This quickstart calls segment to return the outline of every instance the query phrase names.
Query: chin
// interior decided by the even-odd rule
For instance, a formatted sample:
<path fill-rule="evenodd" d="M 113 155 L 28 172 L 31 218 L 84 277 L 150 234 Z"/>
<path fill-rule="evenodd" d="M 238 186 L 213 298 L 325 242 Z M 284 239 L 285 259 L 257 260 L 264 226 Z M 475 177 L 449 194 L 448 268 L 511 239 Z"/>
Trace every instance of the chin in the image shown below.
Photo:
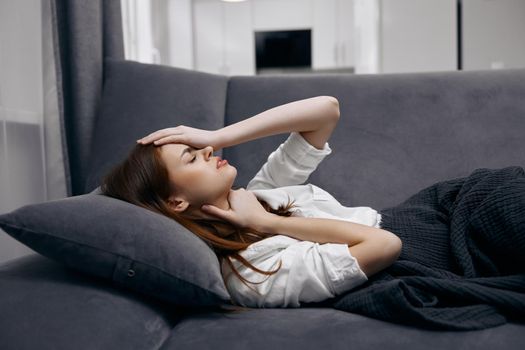
<path fill-rule="evenodd" d="M 232 168 L 234 173 L 233 178 L 235 179 L 237 175 L 237 169 L 233 166 L 230 167 Z"/>
<path fill-rule="evenodd" d="M 237 176 L 237 172 L 236 168 L 232 168 L 234 169 L 234 173 L 231 178 L 230 184 L 229 185 L 230 189 L 232 188 L 233 184 L 234 183 Z"/>

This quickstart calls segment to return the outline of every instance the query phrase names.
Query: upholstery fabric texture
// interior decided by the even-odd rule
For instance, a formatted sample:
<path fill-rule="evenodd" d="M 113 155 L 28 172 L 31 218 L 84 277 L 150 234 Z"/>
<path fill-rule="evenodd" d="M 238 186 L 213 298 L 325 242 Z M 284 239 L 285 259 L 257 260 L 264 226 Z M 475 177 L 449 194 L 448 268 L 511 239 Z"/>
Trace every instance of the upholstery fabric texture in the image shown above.
<path fill-rule="evenodd" d="M 97 111 L 96 118 L 68 118 L 68 152 L 74 155 L 73 173 L 76 194 L 89 194 L 112 165 L 123 158 L 136 139 L 158 129 L 183 125 L 210 130 L 230 125 L 282 104 L 318 95 L 332 95 L 340 101 L 341 118 L 329 141 L 333 152 L 307 180 L 334 195 L 344 206 L 369 206 L 385 213 L 422 189 L 444 180 L 467 176 L 479 168 L 497 169 L 511 165 L 525 166 L 525 103 L 525 69 L 423 72 L 396 74 L 317 74 L 225 76 L 172 67 L 106 58 L 104 69 L 104 87 L 101 101 L 88 98 L 89 111 Z M 138 245 L 146 236 L 137 233 L 137 228 L 123 232 L 111 229 L 115 223 L 80 219 L 81 212 L 49 210 L 40 207 L 32 215 L 42 223 L 39 231 L 58 226 L 71 228 L 75 220 L 97 227 L 106 226 L 106 241 L 120 234 L 118 250 L 130 254 L 117 257 L 100 253 L 102 264 L 94 264 L 89 256 L 74 256 L 73 264 L 90 273 L 84 274 L 67 267 L 68 251 L 65 244 L 53 245 L 54 237 L 17 229 L 27 242 L 33 241 L 65 260 L 58 262 L 41 254 L 35 254 L 0 265 L 0 338 L 5 349 L 210 349 L 266 349 L 270 348 L 333 349 L 369 349 L 374 347 L 393 349 L 523 349 L 525 326 L 512 320 L 495 327 L 466 331 L 428 330 L 360 309 L 358 299 L 352 312 L 333 308 L 330 303 L 305 305 L 300 308 L 252 309 L 235 314 L 192 309 L 182 314 L 183 307 L 138 293 L 138 289 L 114 288 L 113 277 L 128 284 L 145 277 L 137 267 L 146 249 L 156 249 L 159 240 L 166 245 L 165 231 L 149 234 L 155 240 L 148 246 Z M 226 148 L 216 153 L 238 169 L 233 187 L 246 187 L 271 152 L 290 135 L 284 132 Z M 405 260 L 404 270 L 389 270 L 403 279 L 388 280 L 376 285 L 399 296 L 388 294 L 389 300 L 411 302 L 396 310 L 399 314 L 413 307 L 409 322 L 416 323 L 417 314 L 431 312 L 435 302 L 444 298 L 426 299 L 431 293 L 410 292 L 428 287 L 425 274 L 410 276 L 410 267 Z M 217 262 L 204 242 L 188 240 L 187 231 L 177 231 L 188 246 L 198 245 L 191 255 L 192 263 L 181 267 L 177 280 L 183 291 L 200 270 L 199 258 L 213 268 Z M 415 222 L 399 212 L 387 223 L 393 231 L 404 235 L 403 225 L 416 225 L 421 233 L 431 223 L 441 230 L 447 225 L 436 221 L 447 218 L 437 210 L 428 212 L 423 211 Z M 114 217 L 126 212 L 131 223 L 137 211 L 128 209 L 111 214 L 101 209 L 116 210 L 105 198 L 92 196 L 90 200 L 103 204 L 100 209 L 79 203 L 75 207 L 93 211 L 101 218 Z M 192 291 L 200 295 L 199 289 L 214 283 L 195 279 Z M 485 203 L 478 208 L 498 210 L 505 206 L 495 201 Z M 492 277 L 472 277 L 484 283 L 483 287 L 491 288 Z M 157 218 L 155 227 L 172 229 L 173 225 Z M 443 262 L 440 248 L 429 260 Z M 53 224 L 38 217 L 37 212 L 58 222 Z M 181 252 L 177 259 L 187 261 L 190 252 Z M 436 272 L 427 266 L 419 264 L 420 272 Z M 79 79 L 78 86 L 91 86 L 89 82 Z M 97 272 L 105 275 L 99 282 L 93 277 Z M 430 211 L 434 209 L 430 200 L 423 202 Z M 366 300 L 366 293 L 357 291 L 357 296 Z M 407 202 L 406 210 L 418 209 Z M 216 298 L 227 297 L 216 290 Z M 131 267 L 135 273 L 133 277 L 127 275 Z M 393 302 L 385 312 L 395 309 Z M 472 221 L 477 229 L 481 222 Z"/>
<path fill-rule="evenodd" d="M 499 169 L 480 168 L 473 171 L 469 176 L 442 181 L 423 189 L 398 205 L 381 211 L 383 218 L 382 227 L 396 234 L 404 242 L 400 258 L 386 269 L 373 276 L 363 286 L 338 298 L 333 304 L 335 308 L 393 322 L 406 324 L 416 327 L 447 330 L 473 330 L 493 327 L 506 323 L 509 319 L 525 323 L 525 215 L 525 172 L 521 166 L 511 166 Z"/>
<path fill-rule="evenodd" d="M 176 305 L 199 307 L 217 306 L 231 299 L 222 279 L 217 257 L 207 244 L 174 220 L 129 203 L 100 194 L 99 187 L 90 193 L 41 203 L 26 205 L 6 214 L 0 215 L 0 227 L 17 240 L 43 255 L 77 270 L 109 280 L 115 285 L 122 286 Z"/>

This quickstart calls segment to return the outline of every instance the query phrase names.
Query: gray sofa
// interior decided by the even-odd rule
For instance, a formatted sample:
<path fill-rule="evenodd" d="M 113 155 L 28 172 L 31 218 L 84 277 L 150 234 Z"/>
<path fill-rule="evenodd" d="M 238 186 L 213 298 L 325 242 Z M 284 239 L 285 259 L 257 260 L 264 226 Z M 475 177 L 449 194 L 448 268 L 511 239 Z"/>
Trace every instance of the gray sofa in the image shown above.
<path fill-rule="evenodd" d="M 497 168 L 513 165 L 525 166 L 525 68 L 487 71 L 413 73 L 370 75 L 337 74 L 256 76 L 224 76 L 128 61 L 110 61 L 109 77 L 105 83 L 115 86 L 126 85 L 130 92 L 112 94 L 105 89 L 102 109 L 113 116 L 107 124 L 81 125 L 81 129 L 94 131 L 90 156 L 78 163 L 88 164 L 82 174 L 86 193 L 94 190 L 111 165 L 121 159 L 136 139 L 158 129 L 182 124 L 207 129 L 215 129 L 245 119 L 272 107 L 295 100 L 320 95 L 333 95 L 340 101 L 341 119 L 329 142 L 333 152 L 307 181 L 325 188 L 345 206 L 368 206 L 379 209 L 396 205 L 426 186 L 445 179 L 467 175 L 477 168 Z M 289 309 L 256 309 L 236 314 L 183 310 L 121 288 L 115 288 L 104 280 L 75 271 L 39 254 L 32 254 L 0 265 L 0 339 L 2 349 L 277 349 L 285 348 L 316 349 L 368 349 L 374 347 L 388 349 L 455 349 L 464 348 L 487 349 L 523 349 L 525 345 L 525 325 L 513 323 L 482 330 L 460 332 L 423 330 L 324 307 Z M 280 134 L 224 149 L 216 153 L 236 166 L 238 173 L 234 186 L 245 186 L 263 164 L 267 157 L 288 135 Z M 134 106 L 123 113 L 122 109 L 128 102 Z"/>

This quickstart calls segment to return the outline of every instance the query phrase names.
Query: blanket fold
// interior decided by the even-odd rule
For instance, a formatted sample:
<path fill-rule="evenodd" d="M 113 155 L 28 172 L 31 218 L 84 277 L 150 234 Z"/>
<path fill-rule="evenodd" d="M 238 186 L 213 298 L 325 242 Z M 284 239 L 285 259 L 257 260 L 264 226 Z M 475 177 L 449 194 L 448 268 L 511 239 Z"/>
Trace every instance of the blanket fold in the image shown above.
<path fill-rule="evenodd" d="M 439 182 L 423 189 L 398 205 L 381 210 L 382 218 L 381 227 L 399 236 L 403 242 L 402 252 L 398 260 L 386 269 L 370 277 L 368 282 L 331 300 L 329 305 L 336 309 L 356 313 L 391 322 L 405 324 L 421 328 L 447 330 L 472 330 L 494 327 L 510 321 L 525 322 L 525 171 L 519 165 L 496 169 L 478 168 L 468 176 Z"/>

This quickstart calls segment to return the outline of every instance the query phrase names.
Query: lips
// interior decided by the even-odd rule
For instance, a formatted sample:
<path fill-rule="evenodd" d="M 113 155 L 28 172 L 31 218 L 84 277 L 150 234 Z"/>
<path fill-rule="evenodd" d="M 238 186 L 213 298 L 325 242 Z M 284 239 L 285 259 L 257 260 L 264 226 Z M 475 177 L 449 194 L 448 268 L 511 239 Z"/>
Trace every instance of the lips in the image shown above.
<path fill-rule="evenodd" d="M 217 162 L 217 169 L 221 167 L 226 164 L 227 164 L 227 160 L 223 160 L 219 158 Z"/>

